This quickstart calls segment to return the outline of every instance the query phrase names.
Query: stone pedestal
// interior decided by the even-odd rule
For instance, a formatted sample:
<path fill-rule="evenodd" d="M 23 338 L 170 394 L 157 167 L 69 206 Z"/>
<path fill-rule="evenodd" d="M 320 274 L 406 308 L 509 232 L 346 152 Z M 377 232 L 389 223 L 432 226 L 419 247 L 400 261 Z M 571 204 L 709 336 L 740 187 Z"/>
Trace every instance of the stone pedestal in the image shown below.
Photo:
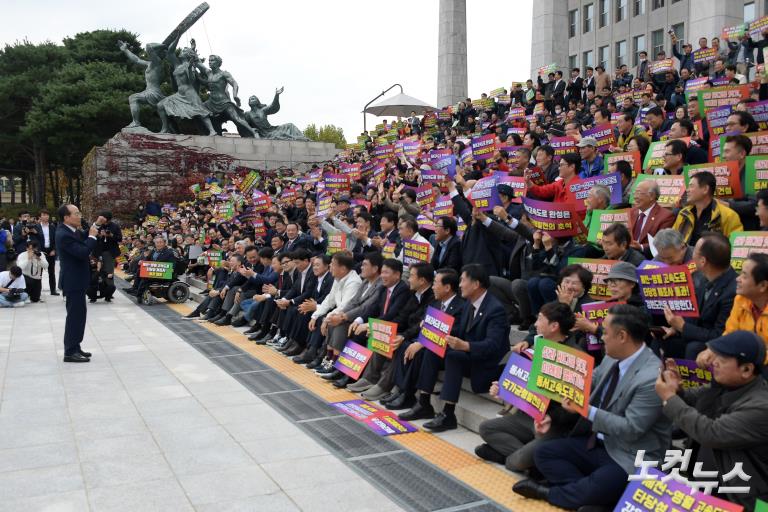
<path fill-rule="evenodd" d="M 93 148 L 83 161 L 83 173 L 82 208 L 87 216 L 99 209 L 108 208 L 122 217 L 130 216 L 137 206 L 152 197 L 161 202 L 172 202 L 191 197 L 188 186 L 199 183 L 211 172 L 233 173 L 246 169 L 269 172 L 280 170 L 284 173 L 289 169 L 295 174 L 303 174 L 315 163 L 320 164 L 334 158 L 341 151 L 332 144 L 320 142 L 286 141 L 219 136 L 140 134 L 123 131 L 117 134 L 103 146 Z"/>

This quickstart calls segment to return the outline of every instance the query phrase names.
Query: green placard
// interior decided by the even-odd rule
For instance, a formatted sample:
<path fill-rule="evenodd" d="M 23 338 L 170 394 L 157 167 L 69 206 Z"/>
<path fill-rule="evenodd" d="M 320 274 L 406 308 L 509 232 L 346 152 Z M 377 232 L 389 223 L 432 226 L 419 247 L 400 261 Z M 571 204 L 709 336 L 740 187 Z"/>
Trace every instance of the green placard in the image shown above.
<path fill-rule="evenodd" d="M 731 266 L 740 273 L 743 263 L 751 253 L 768 253 L 768 232 L 758 231 L 743 231 L 730 233 L 731 253 Z"/>
<path fill-rule="evenodd" d="M 379 319 L 369 318 L 368 324 L 369 328 L 368 342 L 367 347 L 372 351 L 391 359 L 394 353 L 394 338 L 396 337 L 398 324 L 393 322 L 384 321 Z"/>
<path fill-rule="evenodd" d="M 614 223 L 620 223 L 628 226 L 630 209 L 621 209 L 619 210 L 596 210 L 592 211 L 587 240 L 593 243 L 598 243 L 602 238 L 602 234 L 608 226 Z"/>
<path fill-rule="evenodd" d="M 761 190 L 768 189 L 768 155 L 759 155 L 755 156 L 747 156 L 745 164 L 745 188 L 744 193 L 747 195 L 754 195 Z"/>
<path fill-rule="evenodd" d="M 139 277 L 144 278 L 162 280 L 169 280 L 173 279 L 173 274 L 174 264 L 171 262 L 163 262 L 146 260 L 140 262 Z"/>

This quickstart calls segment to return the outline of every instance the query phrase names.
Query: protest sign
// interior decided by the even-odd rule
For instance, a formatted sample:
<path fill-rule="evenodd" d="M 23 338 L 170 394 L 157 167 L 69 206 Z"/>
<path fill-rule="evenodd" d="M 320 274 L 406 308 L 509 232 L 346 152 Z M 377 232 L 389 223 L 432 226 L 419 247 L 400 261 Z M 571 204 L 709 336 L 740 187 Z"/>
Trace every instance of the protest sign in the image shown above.
<path fill-rule="evenodd" d="M 444 216 L 453 216 L 453 203 L 449 195 L 439 197 L 436 201 L 433 210 L 433 215 L 435 219 Z"/>
<path fill-rule="evenodd" d="M 252 197 L 252 203 L 253 211 L 258 213 L 262 213 L 268 211 L 271 206 L 271 200 L 270 196 L 258 190 L 254 190 Z"/>
<path fill-rule="evenodd" d="M 550 63 L 550 64 L 540 67 L 538 71 L 538 76 L 545 76 L 549 74 L 549 73 L 553 73 L 557 71 L 558 67 L 557 63 Z"/>
<path fill-rule="evenodd" d="M 341 162 L 340 167 L 340 173 L 349 176 L 349 181 L 358 181 L 361 177 L 361 173 L 362 163 L 351 163 Z"/>
<path fill-rule="evenodd" d="M 739 163 L 736 161 L 728 161 L 730 162 L 710 163 L 684 166 L 684 174 L 686 187 L 690 182 L 691 177 L 702 172 L 708 172 L 714 175 L 716 179 L 716 184 L 715 197 L 722 199 L 725 198 L 738 198 L 742 197 L 741 185 L 739 174 Z"/>
<path fill-rule="evenodd" d="M 435 231 L 435 227 L 434 220 L 426 215 L 420 214 L 416 218 L 419 229 L 420 230 L 424 229 L 430 231 Z"/>
<path fill-rule="evenodd" d="M 582 415 L 586 417 L 589 404 L 594 359 L 591 355 L 574 348 L 539 337 L 535 342 L 533 359 L 526 387 L 531 390 L 558 402 L 563 402 L 565 398 L 570 399 L 579 408 Z"/>
<path fill-rule="evenodd" d="M 402 258 L 403 264 L 407 266 L 419 262 L 429 262 L 429 250 L 430 246 L 429 242 L 422 242 L 411 239 L 403 240 Z"/>
<path fill-rule="evenodd" d="M 704 76 L 702 77 L 690 79 L 686 82 L 684 92 L 686 94 L 686 98 L 688 98 L 688 94 L 697 91 L 706 87 L 709 80 L 709 76 Z"/>
<path fill-rule="evenodd" d="M 663 207 L 670 208 L 675 208 L 686 190 L 684 176 L 680 175 L 663 176 L 642 174 L 637 176 L 632 188 L 630 197 L 630 201 L 634 203 L 634 193 L 638 185 L 646 180 L 653 180 L 658 183 L 661 195 L 658 200 L 658 204 Z"/>
<path fill-rule="evenodd" d="M 663 60 L 652 61 L 649 65 L 649 70 L 651 75 L 670 71 L 674 71 L 674 64 L 672 58 L 662 59 Z"/>
<path fill-rule="evenodd" d="M 461 151 L 460 155 L 461 165 L 464 167 L 470 167 L 474 161 L 472 147 L 468 147 Z"/>
<path fill-rule="evenodd" d="M 346 250 L 346 233 L 340 232 L 328 235 L 328 241 L 326 254 L 332 255 L 339 251 Z"/>
<path fill-rule="evenodd" d="M 751 38 L 757 40 L 762 40 L 762 32 L 768 28 L 768 16 L 764 16 L 749 23 L 748 29 L 748 33 Z"/>
<path fill-rule="evenodd" d="M 633 172 L 633 178 L 642 172 L 642 160 L 639 151 L 627 151 L 629 152 L 607 153 L 604 157 L 604 167 L 609 172 L 617 172 L 614 166 L 619 161 L 627 161 L 631 164 Z"/>
<path fill-rule="evenodd" d="M 333 193 L 339 192 L 340 193 L 348 192 L 350 188 L 350 181 L 349 176 L 342 174 L 335 174 L 329 173 L 324 175 L 324 181 L 325 189 L 330 191 Z"/>
<path fill-rule="evenodd" d="M 731 253 L 731 265 L 737 272 L 741 271 L 744 262 L 751 253 L 768 253 L 768 232 L 762 231 L 742 231 L 730 233 Z"/>
<path fill-rule="evenodd" d="M 372 416 L 386 412 L 371 403 L 361 399 L 351 400 L 331 403 L 330 405 L 350 417 L 358 421 L 364 421 Z"/>
<path fill-rule="evenodd" d="M 374 147 L 372 156 L 376 159 L 381 160 L 386 160 L 394 156 L 394 144 L 384 144 L 382 145 L 378 145 Z"/>
<path fill-rule="evenodd" d="M 397 330 L 398 324 L 393 322 L 384 321 L 379 319 L 369 318 L 368 323 L 369 328 L 368 335 L 368 348 L 372 351 L 391 359 L 394 352 L 394 339 L 397 335 Z"/>
<path fill-rule="evenodd" d="M 673 512 L 743 512 L 743 507 L 695 490 L 679 481 L 682 476 L 678 474 L 677 480 L 670 478 L 664 473 L 652 467 L 640 467 L 637 473 L 629 477 L 629 482 L 613 512 L 658 512 L 663 510 Z"/>
<path fill-rule="evenodd" d="M 352 199 L 350 205 L 353 207 L 357 207 L 357 206 L 361 207 L 365 209 L 365 211 L 370 211 L 371 207 L 371 202 L 363 199 Z"/>
<path fill-rule="evenodd" d="M 526 182 L 524 177 L 514 176 L 504 176 L 499 178 L 497 185 L 498 186 L 503 184 L 508 186 L 513 189 L 514 196 L 511 200 L 511 202 L 520 204 L 522 201 L 522 197 L 526 196 L 527 187 Z"/>
<path fill-rule="evenodd" d="M 745 133 L 743 135 L 749 138 L 753 145 L 750 154 L 752 156 L 768 154 L 768 131 L 760 131 Z M 721 136 L 721 140 L 720 144 L 724 146 L 725 142 L 724 141 L 725 136 Z"/>
<path fill-rule="evenodd" d="M 686 264 L 676 266 L 667 266 L 655 269 L 647 268 L 637 271 L 640 289 L 647 308 L 652 314 L 663 314 L 665 306 L 669 308 L 672 312 L 684 317 L 698 317 L 698 307 L 690 270 Z"/>
<path fill-rule="evenodd" d="M 693 54 L 693 60 L 694 64 L 702 64 L 710 62 L 716 60 L 718 56 L 718 50 L 714 48 L 701 48 L 692 52 Z"/>
<path fill-rule="evenodd" d="M 722 30 L 722 38 L 731 41 L 736 41 L 742 38 L 746 32 L 748 25 L 749 24 L 743 23 L 737 25 L 728 27 L 724 27 Z"/>
<path fill-rule="evenodd" d="M 600 152 L 604 152 L 608 151 L 608 148 L 616 144 L 616 138 L 614 132 L 614 128 L 612 124 L 608 122 L 589 129 L 582 132 L 582 138 L 593 137 L 597 142 L 597 150 Z"/>
<path fill-rule="evenodd" d="M 152 261 L 144 260 L 140 262 L 139 273 L 139 277 L 143 278 L 161 280 L 169 280 L 173 279 L 173 272 L 174 266 L 173 262 Z"/>
<path fill-rule="evenodd" d="M 372 351 L 367 348 L 360 345 L 349 339 L 345 345 L 334 364 L 334 368 L 345 374 L 354 380 L 358 380 L 365 368 L 372 355 Z"/>
<path fill-rule="evenodd" d="M 629 219 L 630 209 L 621 209 L 619 210 L 596 210 L 592 211 L 587 240 L 598 245 L 602 239 L 603 232 L 611 225 L 615 223 L 621 223 L 629 228 Z"/>
<path fill-rule="evenodd" d="M 536 420 L 540 420 L 545 416 L 550 400 L 544 396 L 527 389 L 526 385 L 529 378 L 531 367 L 531 361 L 518 353 L 511 353 L 503 372 L 498 382 L 499 390 L 498 397 L 506 403 L 515 407 Z"/>
<path fill-rule="evenodd" d="M 497 178 L 494 176 L 488 176 L 477 181 L 471 191 L 471 200 L 473 207 L 483 211 L 493 210 L 494 207 L 502 204 L 497 191 Z"/>
<path fill-rule="evenodd" d="M 374 415 L 363 421 L 376 435 L 385 436 L 409 433 L 418 431 L 418 427 L 408 422 L 399 419 L 395 413 L 387 411 L 380 415 Z"/>
<path fill-rule="evenodd" d="M 443 156 L 437 160 L 432 161 L 432 166 L 434 170 L 448 175 L 452 180 L 455 176 L 456 172 L 457 160 L 455 155 L 451 154 L 449 155 Z"/>
<path fill-rule="evenodd" d="M 323 219 L 329 217 L 332 213 L 332 204 L 333 198 L 331 192 L 324 192 L 317 193 L 317 198 L 316 217 Z"/>
<path fill-rule="evenodd" d="M 510 109 L 507 115 L 506 120 L 511 121 L 518 119 L 525 119 L 525 108 L 521 107 L 515 107 Z"/>
<path fill-rule="evenodd" d="M 438 170 L 423 170 L 419 172 L 423 183 L 431 185 L 434 184 L 441 186 L 448 181 L 447 175 L 443 172 Z"/>
<path fill-rule="evenodd" d="M 255 171 L 250 171 L 243 179 L 239 184 L 239 188 L 243 195 L 248 195 L 256 185 L 259 180 L 259 174 Z"/>
<path fill-rule="evenodd" d="M 577 142 L 575 138 L 571 136 L 562 136 L 558 137 L 550 137 L 549 144 L 554 150 L 554 156 L 559 159 L 563 155 L 571 153 L 578 153 L 578 149 L 576 146 Z"/>
<path fill-rule="evenodd" d="M 700 368 L 697 364 L 695 360 L 678 359 L 674 359 L 675 364 L 682 379 L 682 385 L 683 389 L 699 387 L 710 384 L 712 380 L 712 374 L 710 370 Z"/>
<path fill-rule="evenodd" d="M 417 188 L 416 191 L 416 201 L 420 209 L 424 209 L 425 207 L 433 205 L 435 201 L 435 191 L 431 184 L 427 184 Z"/>
<path fill-rule="evenodd" d="M 711 135 L 718 137 L 724 133 L 725 133 L 727 124 L 727 119 L 731 114 L 733 110 L 733 105 L 724 105 L 722 106 L 713 108 L 707 111 L 706 116 L 707 123 Z"/>
<path fill-rule="evenodd" d="M 727 105 L 734 105 L 743 99 L 750 98 L 750 87 L 747 83 L 741 85 L 725 86 L 706 89 L 702 89 L 696 92 L 698 100 L 698 105 L 700 115 L 703 119 L 709 109 Z"/>
<path fill-rule="evenodd" d="M 410 159 L 413 159 L 417 157 L 419 153 L 421 144 L 420 141 L 409 141 L 403 143 L 403 152 L 406 157 Z"/>
<path fill-rule="evenodd" d="M 554 203 L 543 201 L 539 201 L 525 197 L 522 198 L 523 206 L 532 225 L 536 229 L 548 232 L 552 237 L 561 237 L 574 236 L 583 233 L 585 230 L 581 218 L 577 212 L 577 206 L 575 202 L 563 203 Z"/>
<path fill-rule="evenodd" d="M 612 260 L 585 258 L 568 257 L 568 265 L 579 264 L 591 272 L 593 276 L 591 287 L 588 293 L 594 300 L 608 300 L 610 297 L 605 280 L 612 267 L 619 260 Z"/>
<path fill-rule="evenodd" d="M 664 164 L 664 155 L 666 148 L 667 141 L 658 141 L 650 144 L 643 163 L 643 168 L 649 170 L 657 168 L 663 168 Z"/>
<path fill-rule="evenodd" d="M 385 259 L 388 258 L 393 258 L 395 257 L 396 245 L 394 242 L 386 242 L 382 248 L 382 255 Z"/>
<path fill-rule="evenodd" d="M 478 137 L 474 137 L 471 142 L 472 156 L 475 161 L 487 160 L 492 158 L 495 151 L 495 134 L 488 134 Z"/>
<path fill-rule="evenodd" d="M 617 305 L 625 304 L 624 300 L 615 302 L 598 302 L 583 304 L 582 309 L 585 318 L 590 321 L 595 323 L 599 326 L 601 326 L 607 316 L 609 309 Z M 603 346 L 602 340 L 592 333 L 587 333 L 587 350 L 600 350 Z"/>
<path fill-rule="evenodd" d="M 745 104 L 747 112 L 751 114 L 758 125 L 758 130 L 768 130 L 768 100 L 759 101 Z"/>
<path fill-rule="evenodd" d="M 587 200 L 590 190 L 596 185 L 602 185 L 608 187 L 611 194 L 610 205 L 620 204 L 622 201 L 622 196 L 621 177 L 620 173 L 612 173 L 610 174 L 605 174 L 583 179 L 577 179 L 568 184 L 568 191 L 572 196 L 576 204 L 577 211 L 585 211 L 587 208 Z"/>
<path fill-rule="evenodd" d="M 447 345 L 446 337 L 450 334 L 452 328 L 455 320 L 454 317 L 436 308 L 429 306 L 424 317 L 417 342 L 429 350 L 441 357 L 445 356 Z"/>

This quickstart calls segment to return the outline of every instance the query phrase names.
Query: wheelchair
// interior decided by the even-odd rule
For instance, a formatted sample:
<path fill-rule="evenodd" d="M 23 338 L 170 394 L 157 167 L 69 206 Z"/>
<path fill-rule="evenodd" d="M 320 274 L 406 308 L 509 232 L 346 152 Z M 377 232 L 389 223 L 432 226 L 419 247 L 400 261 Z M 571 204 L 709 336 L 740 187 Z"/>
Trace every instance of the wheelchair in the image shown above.
<path fill-rule="evenodd" d="M 169 302 L 180 304 L 186 302 L 190 296 L 189 286 L 186 282 L 180 281 L 178 276 L 183 274 L 186 270 L 188 262 L 184 260 L 180 261 L 177 260 L 174 264 L 174 270 L 173 277 L 170 281 L 156 280 L 149 282 L 143 293 L 138 297 L 138 301 L 145 305 L 150 305 L 158 301 L 155 299 L 165 299 Z"/>

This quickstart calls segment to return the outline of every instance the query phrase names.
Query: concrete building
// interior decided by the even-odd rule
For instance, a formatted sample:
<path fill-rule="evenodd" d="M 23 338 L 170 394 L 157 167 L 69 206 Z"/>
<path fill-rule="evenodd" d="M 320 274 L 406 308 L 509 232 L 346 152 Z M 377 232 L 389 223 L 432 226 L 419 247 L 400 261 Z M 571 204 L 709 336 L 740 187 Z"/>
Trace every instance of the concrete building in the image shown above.
<path fill-rule="evenodd" d="M 690 42 L 697 48 L 697 38 L 719 36 L 723 28 L 759 18 L 768 13 L 768 0 L 535 0 L 533 5 L 531 77 L 535 77 L 539 67 L 556 62 L 568 77 L 567 69 L 580 68 L 602 64 L 610 74 L 620 65 L 625 63 L 632 69 L 637 63 L 638 51 L 647 50 L 651 60 L 661 47 L 670 55 L 671 41 L 668 31 L 673 29 L 680 40 Z"/>
<path fill-rule="evenodd" d="M 467 49 L 466 0 L 440 0 L 439 7 L 438 77 L 437 108 L 454 104 L 466 98 L 468 94 Z"/>

